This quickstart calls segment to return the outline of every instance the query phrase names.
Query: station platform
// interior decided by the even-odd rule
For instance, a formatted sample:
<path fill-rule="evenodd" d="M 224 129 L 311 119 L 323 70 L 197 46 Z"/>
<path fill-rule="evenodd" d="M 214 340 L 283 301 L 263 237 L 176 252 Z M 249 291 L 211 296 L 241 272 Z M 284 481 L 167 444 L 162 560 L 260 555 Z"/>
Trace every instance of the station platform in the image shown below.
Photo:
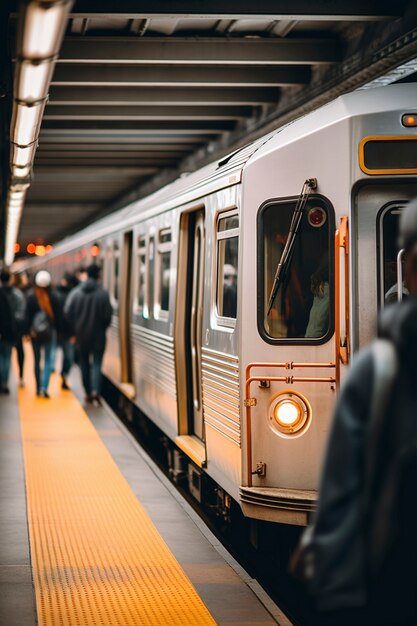
<path fill-rule="evenodd" d="M 235 561 L 107 407 L 84 407 L 78 371 L 75 367 L 70 382 L 74 392 L 61 391 L 57 374 L 51 377 L 50 399 L 36 398 L 30 365 L 26 369 L 25 387 L 18 389 L 11 375 L 10 395 L 0 395 L 0 626 L 102 626 L 165 626 L 188 625 L 291 626 L 290 622 L 256 582 Z"/>

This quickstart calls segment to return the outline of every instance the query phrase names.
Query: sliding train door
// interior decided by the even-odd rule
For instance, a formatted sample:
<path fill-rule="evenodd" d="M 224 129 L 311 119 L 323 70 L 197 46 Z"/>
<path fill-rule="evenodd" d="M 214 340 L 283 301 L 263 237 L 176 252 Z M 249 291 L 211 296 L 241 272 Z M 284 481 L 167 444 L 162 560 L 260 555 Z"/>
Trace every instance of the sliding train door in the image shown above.
<path fill-rule="evenodd" d="M 205 215 L 203 207 L 181 215 L 178 259 L 177 308 L 175 327 L 175 345 L 179 423 L 178 427 L 179 435 L 177 443 L 190 457 L 201 466 L 205 463 L 204 429 L 201 390 L 201 369 L 202 323 L 204 291 L 205 231 Z"/>
<path fill-rule="evenodd" d="M 353 302 L 353 350 L 361 348 L 372 340 L 376 333 L 376 321 L 377 311 L 382 309 L 385 305 L 397 298 L 397 263 L 399 219 L 404 206 L 415 194 L 415 185 L 396 181 L 360 185 L 354 198 L 353 223 L 352 232 L 357 234 L 357 239 L 353 238 L 354 255 L 352 254 L 354 279 Z"/>

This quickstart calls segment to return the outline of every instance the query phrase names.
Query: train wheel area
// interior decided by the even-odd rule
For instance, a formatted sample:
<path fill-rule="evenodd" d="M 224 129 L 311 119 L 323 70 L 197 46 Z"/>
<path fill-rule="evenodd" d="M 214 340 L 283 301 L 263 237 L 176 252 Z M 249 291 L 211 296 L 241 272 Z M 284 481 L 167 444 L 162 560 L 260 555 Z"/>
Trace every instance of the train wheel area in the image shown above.
<path fill-rule="evenodd" d="M 55 624 L 156 625 L 194 624 L 287 625 L 292 624 L 225 550 L 117 419 L 107 405 L 88 409 L 88 416 L 77 396 L 80 385 L 75 371 L 70 382 L 76 393 L 60 390 L 58 375 L 52 375 L 50 399 L 36 398 L 28 366 L 24 388 L 11 387 L 11 394 L 0 398 L 0 419 L 2 526 L 0 545 L 0 623 L 49 626 Z"/>

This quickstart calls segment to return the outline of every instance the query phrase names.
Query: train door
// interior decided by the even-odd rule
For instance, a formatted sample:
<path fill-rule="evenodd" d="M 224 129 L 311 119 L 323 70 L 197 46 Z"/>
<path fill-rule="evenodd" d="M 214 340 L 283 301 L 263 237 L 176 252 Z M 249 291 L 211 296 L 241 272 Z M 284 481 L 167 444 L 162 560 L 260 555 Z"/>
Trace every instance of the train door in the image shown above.
<path fill-rule="evenodd" d="M 415 195 L 415 185 L 390 183 L 367 185 L 359 188 L 354 203 L 352 233 L 357 235 L 357 240 L 351 241 L 357 253 L 352 255 L 354 265 L 353 270 L 353 345 L 355 349 L 361 348 L 375 337 L 377 311 L 397 297 L 397 237 L 400 216 L 405 203 Z"/>
<path fill-rule="evenodd" d="M 120 344 L 121 366 L 120 368 L 121 384 L 125 392 L 129 397 L 133 397 L 134 393 L 133 386 L 133 373 L 130 330 L 131 326 L 132 272 L 132 260 L 133 234 L 130 230 L 129 232 L 124 233 L 122 242 L 119 290 L 119 328 Z"/>
<path fill-rule="evenodd" d="M 180 225 L 177 295 L 177 312 L 175 326 L 175 345 L 179 423 L 179 437 L 177 443 L 198 465 L 204 465 L 205 461 L 204 429 L 201 392 L 201 363 L 202 327 L 205 245 L 205 213 L 203 207 L 182 215 Z"/>

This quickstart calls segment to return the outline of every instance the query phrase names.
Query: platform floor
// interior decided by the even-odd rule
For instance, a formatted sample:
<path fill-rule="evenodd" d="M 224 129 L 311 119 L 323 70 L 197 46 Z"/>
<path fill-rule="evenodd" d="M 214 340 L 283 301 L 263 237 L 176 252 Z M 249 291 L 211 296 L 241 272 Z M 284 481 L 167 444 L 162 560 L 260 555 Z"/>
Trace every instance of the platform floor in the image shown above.
<path fill-rule="evenodd" d="M 0 626 L 33 626 L 38 622 L 41 626 L 64 624 L 86 626 L 90 624 L 128 625 L 209 624 L 250 626 L 289 625 L 289 621 L 263 591 L 228 554 L 195 513 L 137 444 L 107 407 L 88 409 L 89 420 L 77 396 L 82 398 L 78 374 L 75 369 L 71 382 L 76 394 L 60 391 L 58 379 L 52 381 L 50 400 L 36 399 L 31 384 L 19 392 L 11 380 L 11 396 L 0 396 Z M 112 480 L 124 493 L 130 508 L 126 528 L 123 516 L 117 515 L 117 534 L 122 541 L 122 556 L 113 554 L 113 542 L 108 539 L 102 555 L 91 535 L 83 537 L 83 520 L 75 515 L 70 525 L 80 551 L 79 555 L 70 555 L 66 568 L 62 569 L 62 556 L 50 555 L 51 550 L 65 553 L 67 537 L 58 535 L 68 522 L 68 511 L 63 515 L 50 507 L 58 505 L 56 495 L 66 487 L 64 453 L 69 459 L 83 456 L 77 449 L 77 441 L 65 425 L 63 406 L 73 415 L 78 413 L 84 429 L 78 444 L 85 447 L 86 439 L 98 438 L 100 463 L 112 468 L 116 475 L 101 482 L 103 490 Z M 122 563 L 113 562 L 118 591 L 102 588 L 100 575 L 89 590 L 94 568 L 90 563 L 86 577 L 85 555 L 92 547 L 95 557 L 107 563 L 110 549 L 112 559 L 120 559 Z M 31 531 L 32 562 L 30 557 L 26 511 L 26 490 L 37 475 L 35 493 L 46 492 L 48 504 L 43 503 L 38 514 L 34 508 L 30 516 L 44 547 L 43 558 L 35 546 L 35 532 Z M 101 519 L 114 517 L 114 502 L 104 494 L 95 502 L 84 489 L 90 478 L 80 485 L 78 496 L 90 509 L 99 503 Z M 76 581 L 81 579 L 87 588 L 81 594 L 94 592 L 94 601 L 86 614 L 74 609 L 80 596 Z M 64 431 L 69 439 L 62 447 L 60 454 L 45 454 L 46 440 L 53 444 L 58 431 Z M 115 602 L 118 592 L 122 598 L 129 591 L 134 597 L 128 619 Z M 42 471 L 52 472 L 48 463 L 57 461 L 64 473 L 62 479 L 42 480 Z M 26 444 L 26 469 L 32 465 L 26 486 L 24 477 L 21 422 Z M 46 512 L 53 542 L 43 538 Z M 162 554 L 168 565 L 154 562 L 155 553 Z M 143 540 L 144 527 L 149 524 L 150 539 Z M 63 601 L 51 601 L 51 588 L 57 596 Z M 132 551 L 126 547 L 129 534 L 133 543 Z M 29 498 L 29 512 L 35 500 L 33 493 Z M 141 559 L 146 543 L 151 551 Z M 32 584 L 32 567 L 37 590 L 35 594 Z M 92 460 L 91 468 L 94 475 L 98 464 Z M 41 434 L 35 425 L 37 413 Z M 69 506 L 65 496 L 60 506 Z M 54 416 L 48 426 L 47 413 Z M 81 471 L 89 472 L 88 463 Z M 141 585 L 151 585 L 146 592 Z M 64 570 L 65 580 L 58 579 Z M 46 582 L 43 592 L 38 586 Z M 33 456 L 39 467 L 33 467 Z M 35 595 L 39 598 L 37 612 Z M 54 497 L 51 492 L 58 487 Z"/>

